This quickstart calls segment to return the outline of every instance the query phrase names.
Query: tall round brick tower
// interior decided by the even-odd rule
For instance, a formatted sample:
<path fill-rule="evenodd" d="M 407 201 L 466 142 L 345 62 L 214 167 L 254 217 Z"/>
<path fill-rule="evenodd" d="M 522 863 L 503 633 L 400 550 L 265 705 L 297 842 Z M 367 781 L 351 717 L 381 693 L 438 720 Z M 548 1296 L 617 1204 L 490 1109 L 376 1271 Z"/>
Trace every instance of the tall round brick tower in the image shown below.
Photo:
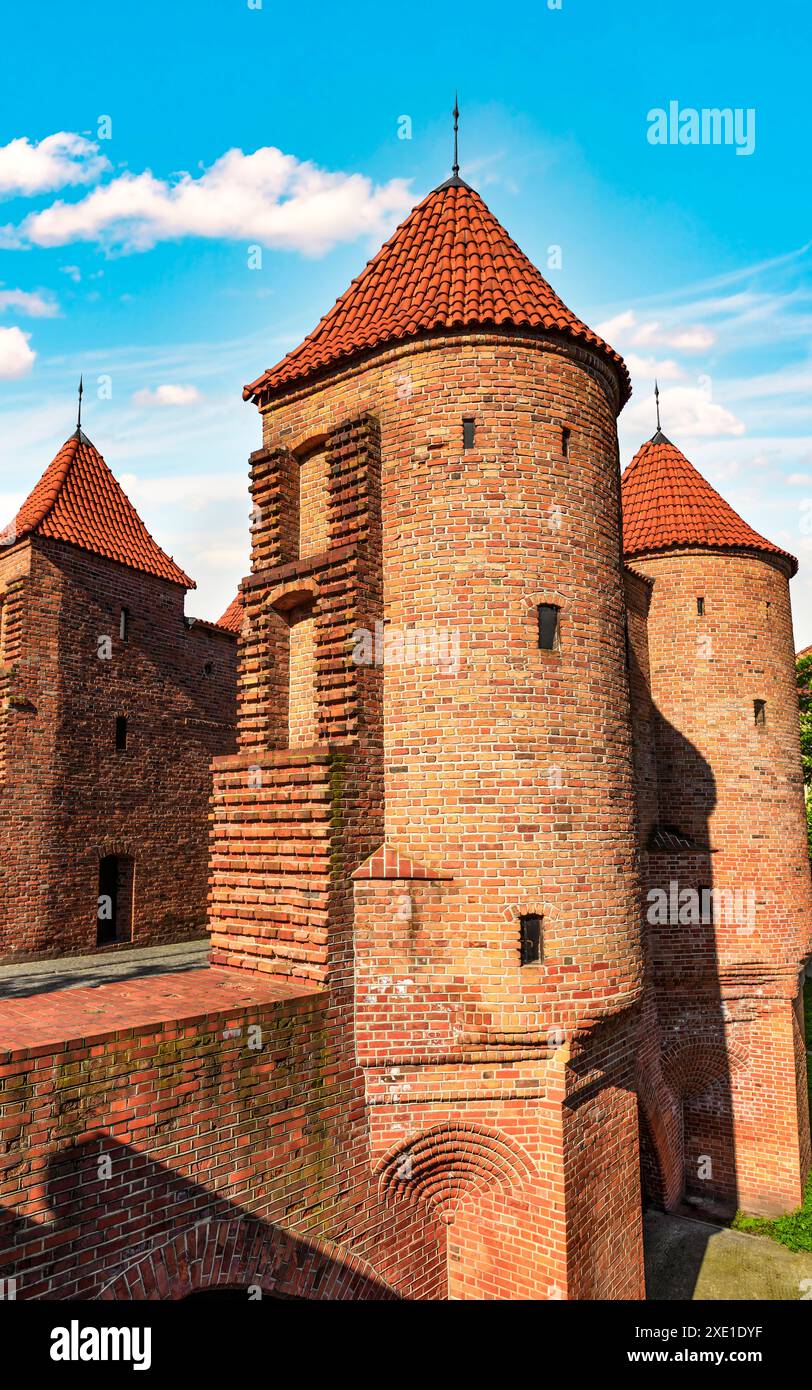
<path fill-rule="evenodd" d="M 659 1087 L 659 1123 L 654 1160 L 664 1190 L 678 1197 L 683 1178 L 688 1197 L 769 1214 L 798 1205 L 810 1163 L 805 1061 L 800 989 L 803 964 L 811 949 L 812 906 L 801 771 L 794 649 L 788 582 L 798 563 L 747 525 L 659 430 L 637 453 L 623 476 L 624 548 L 628 562 L 652 581 L 648 614 L 648 652 L 657 789 L 643 832 L 648 866 L 646 917 L 648 983 L 659 1021 L 659 1058 L 649 1079 L 653 1095 Z M 677 1123 L 662 1123 L 670 1107 Z"/>
<path fill-rule="evenodd" d="M 635 1009 L 641 988 L 638 867 L 624 625 L 616 415 L 630 391 L 622 360 L 570 312 L 468 184 L 455 175 L 423 200 L 299 348 L 245 389 L 263 414 L 264 446 L 252 459 L 253 573 L 244 583 L 239 759 L 222 765 L 215 825 L 214 962 L 305 978 L 334 993 L 334 1033 L 349 1039 L 365 1102 L 368 1161 L 381 1197 L 395 1211 L 415 1203 L 447 1225 L 448 1291 L 454 1297 L 640 1297 L 642 1285 L 636 1103 L 633 1087 Z M 254 766 L 263 792 L 311 757 L 329 762 L 333 845 L 320 880 L 270 879 L 251 871 L 227 827 L 242 796 L 242 770 Z"/>

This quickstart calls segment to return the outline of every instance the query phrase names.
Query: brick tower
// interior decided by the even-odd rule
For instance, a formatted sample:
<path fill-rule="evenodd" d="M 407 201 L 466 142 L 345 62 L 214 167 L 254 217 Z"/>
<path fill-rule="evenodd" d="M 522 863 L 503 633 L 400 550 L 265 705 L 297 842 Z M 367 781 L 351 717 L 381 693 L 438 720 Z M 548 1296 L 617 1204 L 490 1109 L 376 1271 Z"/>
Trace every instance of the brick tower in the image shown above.
<path fill-rule="evenodd" d="M 659 430 L 637 453 L 623 476 L 624 550 L 629 563 L 646 577 L 647 637 L 635 644 L 636 675 L 649 663 L 650 706 L 636 701 L 636 734 L 657 766 L 655 778 L 638 777 L 647 880 L 648 1043 L 641 1057 L 641 1105 L 644 1121 L 644 1161 L 652 1194 L 669 1206 L 682 1194 L 770 1214 L 798 1205 L 810 1160 L 800 985 L 804 960 L 812 949 L 810 879 L 802 789 L 794 651 L 788 582 L 798 562 L 750 528 Z M 693 912 L 685 889 L 700 892 L 699 913 Z"/>
<path fill-rule="evenodd" d="M 211 756 L 233 747 L 235 667 L 234 633 L 184 617 L 184 595 L 193 582 L 153 540 L 95 446 L 80 429 L 66 441 L 2 537 L 0 573 L 0 960 L 94 951 L 97 945 L 148 945 L 200 934 L 205 930 L 207 875 L 206 835 Z"/>
<path fill-rule="evenodd" d="M 633 1072 L 641 972 L 636 830 L 624 624 L 616 415 L 630 391 L 622 360 L 568 310 L 471 188 L 455 174 L 420 203 L 300 347 L 245 389 L 263 415 L 263 446 L 251 459 L 254 509 L 252 571 L 242 586 L 237 756 L 216 760 L 212 846 L 212 963 L 313 985 L 329 998 L 322 1067 L 352 1123 L 352 1146 L 386 1210 L 422 1212 L 445 1231 L 445 1290 L 460 1298 L 635 1298 L 642 1295 L 637 1119 Z M 331 1193 L 350 1145 L 345 1132 L 333 1141 L 321 1182 Z"/>

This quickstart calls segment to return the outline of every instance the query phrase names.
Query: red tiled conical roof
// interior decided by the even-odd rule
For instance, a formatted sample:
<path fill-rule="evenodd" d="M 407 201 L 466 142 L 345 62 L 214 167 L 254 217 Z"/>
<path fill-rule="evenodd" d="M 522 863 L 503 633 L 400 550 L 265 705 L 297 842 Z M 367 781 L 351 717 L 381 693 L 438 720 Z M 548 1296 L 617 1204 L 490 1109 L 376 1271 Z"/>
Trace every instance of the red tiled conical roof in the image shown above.
<path fill-rule="evenodd" d="M 232 632 L 238 633 L 241 631 L 244 618 L 244 599 L 242 593 L 238 592 L 218 621 L 216 625 L 227 629 Z"/>
<path fill-rule="evenodd" d="M 677 447 L 658 430 L 652 439 L 643 444 L 623 474 L 622 491 L 624 554 L 626 558 L 675 549 L 752 549 L 777 556 L 789 562 L 792 575 L 797 571 L 798 563 L 795 557 L 771 543 L 750 527 L 685 457 Z"/>
<path fill-rule="evenodd" d="M 244 389 L 244 399 L 252 399 L 305 380 L 320 370 L 374 348 L 431 332 L 479 326 L 512 326 L 563 334 L 595 349 L 611 364 L 619 379 L 622 405 L 632 392 L 624 360 L 570 311 L 489 210 L 480 195 L 461 180 L 454 177 L 430 193 L 411 213 L 300 346 Z"/>
<path fill-rule="evenodd" d="M 78 430 L 64 444 L 20 509 L 14 523 L 14 533 L 17 540 L 33 534 L 72 544 L 127 566 L 193 589 L 195 584 L 154 541 L 101 455 L 85 435 Z"/>

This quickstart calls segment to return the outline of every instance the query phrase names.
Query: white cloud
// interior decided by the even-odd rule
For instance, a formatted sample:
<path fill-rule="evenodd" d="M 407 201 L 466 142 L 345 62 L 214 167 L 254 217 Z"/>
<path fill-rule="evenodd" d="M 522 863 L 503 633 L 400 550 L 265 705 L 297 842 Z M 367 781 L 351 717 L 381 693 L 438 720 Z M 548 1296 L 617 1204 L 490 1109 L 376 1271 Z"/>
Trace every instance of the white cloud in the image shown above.
<path fill-rule="evenodd" d="M 16 195 L 31 196 L 71 185 L 92 183 L 110 167 L 109 161 L 99 153 L 99 146 L 82 135 L 68 132 L 58 132 L 36 143 L 25 137 L 15 139 L 0 148 L 0 195 Z"/>
<path fill-rule="evenodd" d="M 133 393 L 133 402 L 140 406 L 161 406 L 182 407 L 198 403 L 202 398 L 200 393 L 196 387 L 176 384 L 163 384 L 152 390 L 145 388 Z"/>
<path fill-rule="evenodd" d="M 619 341 L 632 327 L 636 321 L 636 317 L 633 311 L 626 310 L 598 324 L 595 331 L 608 342 Z"/>
<path fill-rule="evenodd" d="M 635 346 L 663 346 L 683 352 L 695 352 L 704 351 L 711 347 L 715 341 L 715 335 L 707 327 L 696 325 L 684 328 L 670 328 L 657 321 L 648 321 L 639 325 L 632 334 L 631 341 Z"/>
<path fill-rule="evenodd" d="M 28 292 L 17 289 L 7 290 L 0 288 L 0 312 L 13 308 L 30 317 L 56 317 L 59 312 L 59 307 L 55 300 L 48 299 L 37 293 Z"/>
<path fill-rule="evenodd" d="M 679 380 L 685 378 L 685 371 L 674 359 L 660 359 L 653 357 L 642 357 L 637 354 L 628 352 L 624 354 L 626 363 L 633 378 L 643 378 L 647 383 L 656 379 L 660 381 Z"/>
<path fill-rule="evenodd" d="M 675 441 L 697 437 L 740 436 L 745 433 L 745 425 L 727 408 L 713 401 L 707 392 L 698 386 L 675 386 L 660 392 L 660 406 L 664 432 Z M 641 393 L 642 398 L 623 412 L 624 433 L 629 433 L 639 441 L 653 433 L 654 405 L 651 391 Z"/>
<path fill-rule="evenodd" d="M 812 475 L 805 473 L 791 473 L 786 480 L 788 485 L 797 486 L 812 486 Z"/>
<path fill-rule="evenodd" d="M 247 509 L 249 503 L 248 484 L 241 471 L 236 470 L 231 474 L 184 474 L 147 477 L 132 473 L 121 473 L 120 478 L 122 487 L 136 504 L 173 507 L 181 504 L 189 511 L 200 511 L 211 505 L 227 501 L 241 501 Z"/>
<path fill-rule="evenodd" d="M 379 237 L 414 204 L 405 182 L 398 178 L 378 187 L 363 175 L 328 172 L 272 147 L 263 147 L 251 154 L 232 148 L 198 177 L 182 172 L 172 183 L 156 178 L 149 170 L 139 174 L 124 173 L 73 204 L 58 200 L 49 207 L 26 217 L 15 232 L 24 243 L 47 247 L 85 241 L 124 251 L 144 251 L 163 241 L 190 236 L 227 239 L 320 255 L 336 243 L 364 234 Z"/>
<path fill-rule="evenodd" d="M 664 347 L 672 350 L 690 353 L 706 351 L 716 342 L 716 336 L 710 328 L 701 324 L 682 325 L 678 323 L 673 325 L 664 324 L 659 320 L 638 321 L 635 311 L 628 309 L 614 316 L 598 326 L 597 333 L 607 341 L 613 344 L 622 343 L 638 347 Z"/>
<path fill-rule="evenodd" d="M 0 328 L 0 379 L 17 379 L 27 374 L 33 365 L 36 355 L 29 345 L 30 334 L 23 332 L 18 326 L 8 328 Z"/>

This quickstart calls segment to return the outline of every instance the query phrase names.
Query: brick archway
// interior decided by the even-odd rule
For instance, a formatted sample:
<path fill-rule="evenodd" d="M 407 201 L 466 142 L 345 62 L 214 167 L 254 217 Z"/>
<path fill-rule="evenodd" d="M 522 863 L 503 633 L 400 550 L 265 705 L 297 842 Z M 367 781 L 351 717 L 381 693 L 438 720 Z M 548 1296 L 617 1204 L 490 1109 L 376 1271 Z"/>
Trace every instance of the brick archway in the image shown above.
<path fill-rule="evenodd" d="M 534 1165 L 520 1146 L 502 1132 L 482 1126 L 451 1122 L 420 1133 L 406 1143 L 400 1142 L 385 1155 L 377 1167 L 379 1194 L 383 1200 L 405 1200 L 412 1203 L 423 1203 L 446 1224 L 452 1224 L 459 1204 L 473 1195 L 497 1187 L 504 1192 L 516 1192 L 535 1175 Z"/>
<path fill-rule="evenodd" d="M 741 1047 L 731 1043 L 723 1036 L 710 1033 L 698 1035 L 687 1041 L 674 1044 L 662 1054 L 662 1073 L 672 1092 L 682 1100 L 696 1099 L 728 1080 L 731 1074 L 746 1067 L 747 1055 Z"/>
<path fill-rule="evenodd" d="M 311 1300 L 353 1301 L 398 1299 L 398 1294 L 378 1276 L 367 1262 L 329 1242 L 298 1238 L 288 1232 L 257 1221 L 235 1220 L 202 1222 L 179 1233 L 175 1237 L 146 1251 L 99 1292 L 97 1298 L 117 1301 L 178 1300 L 201 1290 L 259 1287 L 264 1295 Z"/>

